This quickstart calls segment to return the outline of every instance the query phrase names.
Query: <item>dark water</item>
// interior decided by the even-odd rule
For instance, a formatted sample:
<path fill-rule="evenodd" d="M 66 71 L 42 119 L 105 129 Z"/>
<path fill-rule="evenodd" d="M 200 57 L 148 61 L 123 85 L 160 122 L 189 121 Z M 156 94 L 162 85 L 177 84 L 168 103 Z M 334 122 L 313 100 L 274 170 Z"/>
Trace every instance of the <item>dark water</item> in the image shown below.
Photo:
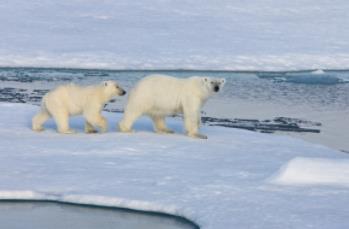
<path fill-rule="evenodd" d="M 349 132 L 344 127 L 349 125 L 349 71 L 320 71 L 314 72 L 310 71 L 288 72 L 240 72 L 218 71 L 191 71 L 181 70 L 161 71 L 125 70 L 121 71 L 111 70 L 59 69 L 18 68 L 0 68 L 0 101 L 6 102 L 29 103 L 38 105 L 44 93 L 58 85 L 72 82 L 83 85 L 94 84 L 104 80 L 115 80 L 127 90 L 131 89 L 139 79 L 147 75 L 156 73 L 172 75 L 177 77 L 202 76 L 221 77 L 226 78 L 226 84 L 222 92 L 210 99 L 203 109 L 203 116 L 218 118 L 235 119 L 244 119 L 273 120 L 279 116 L 301 121 L 298 123 L 322 123 L 321 127 L 316 127 L 322 133 L 311 132 L 293 135 L 304 139 L 344 150 L 349 150 L 349 144 L 344 136 L 348 136 Z M 122 97 L 108 104 L 105 110 L 112 111 L 122 111 L 127 98 Z"/>
<path fill-rule="evenodd" d="M 184 219 L 167 215 L 151 214 L 112 208 L 104 208 L 69 204 L 50 202 L 46 202 L 36 201 L 32 202 L 28 201 L 23 202 L 19 201 L 0 201 L 0 228 L 5 229 L 194 229 L 198 228 L 196 225 Z"/>
<path fill-rule="evenodd" d="M 38 102 L 34 95 L 39 96 L 47 90 L 64 83 L 92 84 L 105 80 L 117 80 L 125 89 L 130 89 L 138 80 L 147 75 L 156 73 L 172 75 L 178 77 L 187 77 L 195 75 L 218 77 L 223 77 L 227 79 L 224 91 L 216 97 L 221 100 L 232 99 L 239 99 L 264 102 L 271 101 L 276 104 L 291 105 L 306 105 L 314 109 L 349 109 L 349 71 L 327 71 L 322 74 L 315 74 L 309 71 L 299 72 L 239 72 L 217 71 L 187 71 L 183 70 L 159 71 L 126 71 L 72 69 L 48 69 L 26 68 L 0 68 L 1 95 L 0 101 L 4 101 L 7 99 L 4 95 L 13 88 L 18 89 L 16 93 L 21 94 L 25 92 L 30 92 L 29 96 L 18 97 L 18 102 L 24 101 L 34 103 Z M 224 109 L 219 112 L 225 114 Z"/>

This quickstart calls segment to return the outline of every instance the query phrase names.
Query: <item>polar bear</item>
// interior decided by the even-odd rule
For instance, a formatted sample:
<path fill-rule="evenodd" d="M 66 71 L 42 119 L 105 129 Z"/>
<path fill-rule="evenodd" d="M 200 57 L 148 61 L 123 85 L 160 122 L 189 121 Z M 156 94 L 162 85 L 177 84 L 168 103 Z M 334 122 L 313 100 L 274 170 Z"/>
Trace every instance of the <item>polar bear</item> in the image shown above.
<path fill-rule="evenodd" d="M 56 123 L 58 132 L 66 134 L 74 133 L 74 130 L 69 128 L 69 116 L 78 115 L 82 114 L 86 118 L 85 127 L 85 133 L 97 133 L 95 127 L 99 127 L 101 132 L 107 132 L 107 120 L 101 115 L 101 111 L 106 103 L 113 97 L 118 95 L 121 96 L 126 94 L 126 91 L 119 86 L 115 81 L 105 81 L 100 84 L 85 87 L 81 87 L 74 84 L 62 85 L 49 92 L 42 98 L 41 111 L 32 118 L 32 129 L 35 131 L 40 131 L 44 130 L 42 125 L 52 116 Z"/>
<path fill-rule="evenodd" d="M 225 83 L 225 79 L 205 77 L 192 77 L 184 79 L 181 79 L 165 75 L 150 75 L 141 80 L 130 93 L 123 118 L 119 124 L 119 130 L 122 132 L 130 132 L 133 124 L 136 119 L 142 115 L 146 115 L 150 116 L 154 123 L 154 128 L 157 133 L 173 133 L 173 131 L 167 128 L 165 122 L 165 117 L 171 115 L 180 114 L 180 113 L 184 115 L 184 125 L 188 136 L 198 138 L 206 139 L 206 136 L 198 132 L 201 117 L 200 116 L 200 110 L 209 97 L 213 94 L 219 92 Z"/>

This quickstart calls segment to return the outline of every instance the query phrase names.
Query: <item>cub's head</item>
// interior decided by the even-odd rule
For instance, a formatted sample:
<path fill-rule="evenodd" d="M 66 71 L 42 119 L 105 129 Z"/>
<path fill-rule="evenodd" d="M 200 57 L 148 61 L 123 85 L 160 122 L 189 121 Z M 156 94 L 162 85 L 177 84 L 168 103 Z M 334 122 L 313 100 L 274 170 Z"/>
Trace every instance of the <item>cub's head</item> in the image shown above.
<path fill-rule="evenodd" d="M 122 96 L 126 94 L 126 91 L 114 81 L 104 81 L 103 83 L 102 81 L 103 88 L 104 86 L 105 91 L 108 95 L 115 96 Z"/>
<path fill-rule="evenodd" d="M 202 80 L 203 85 L 204 85 L 206 90 L 211 94 L 214 93 L 218 93 L 223 87 L 225 83 L 225 79 L 223 78 L 219 78 L 203 77 Z"/>

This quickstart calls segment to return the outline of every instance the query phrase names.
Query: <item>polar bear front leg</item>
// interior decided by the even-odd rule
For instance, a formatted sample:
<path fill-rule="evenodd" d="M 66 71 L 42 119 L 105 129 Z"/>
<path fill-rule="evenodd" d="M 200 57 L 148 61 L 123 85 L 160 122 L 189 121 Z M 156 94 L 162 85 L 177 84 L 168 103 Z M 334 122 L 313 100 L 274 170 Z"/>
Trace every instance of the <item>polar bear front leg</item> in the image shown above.
<path fill-rule="evenodd" d="M 203 139 L 207 139 L 207 136 L 199 133 L 200 115 L 198 111 L 198 109 L 184 109 L 184 122 L 187 133 L 187 135 L 191 137 Z"/>
<path fill-rule="evenodd" d="M 155 132 L 162 134 L 162 133 L 171 134 L 175 132 L 167 128 L 165 121 L 165 117 L 161 116 L 151 116 L 152 119 L 154 123 Z"/>
<path fill-rule="evenodd" d="M 92 115 L 93 114 L 85 115 L 88 124 L 86 124 L 91 126 L 89 127 L 93 127 L 88 129 L 90 130 L 94 129 L 94 125 L 95 126 L 99 128 L 100 128 L 100 132 L 103 133 L 107 132 L 108 128 L 107 122 L 106 120 L 101 114 L 97 113 L 98 114 Z M 85 129 L 86 131 L 86 128 Z"/>
<path fill-rule="evenodd" d="M 205 135 L 198 132 L 198 128 L 197 125 L 193 124 L 193 121 L 189 121 L 191 120 L 187 118 L 185 118 L 185 126 L 187 131 L 187 135 L 190 137 L 203 139 L 207 139 L 208 137 Z"/>

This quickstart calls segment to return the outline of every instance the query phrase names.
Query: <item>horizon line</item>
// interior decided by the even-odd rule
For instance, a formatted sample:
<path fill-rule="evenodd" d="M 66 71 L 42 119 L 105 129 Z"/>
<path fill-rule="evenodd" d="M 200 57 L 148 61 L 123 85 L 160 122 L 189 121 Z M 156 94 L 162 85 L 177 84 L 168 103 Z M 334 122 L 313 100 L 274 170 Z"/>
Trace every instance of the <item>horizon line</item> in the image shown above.
<path fill-rule="evenodd" d="M 62 70 L 73 70 L 96 71 L 114 71 L 123 72 L 121 71 L 135 72 L 139 71 L 146 72 L 173 72 L 177 71 L 186 72 L 223 72 L 244 73 L 271 72 L 285 73 L 290 72 L 310 72 L 318 70 L 329 71 L 349 71 L 349 68 L 335 69 L 317 68 L 301 69 L 279 70 L 238 70 L 216 69 L 205 69 L 183 68 L 155 68 L 151 69 L 145 68 L 122 68 L 118 69 L 108 68 L 101 68 L 67 67 L 47 67 L 41 66 L 43 67 L 35 66 L 0 66 L 0 69 L 38 69 L 47 70 L 51 69 Z"/>

